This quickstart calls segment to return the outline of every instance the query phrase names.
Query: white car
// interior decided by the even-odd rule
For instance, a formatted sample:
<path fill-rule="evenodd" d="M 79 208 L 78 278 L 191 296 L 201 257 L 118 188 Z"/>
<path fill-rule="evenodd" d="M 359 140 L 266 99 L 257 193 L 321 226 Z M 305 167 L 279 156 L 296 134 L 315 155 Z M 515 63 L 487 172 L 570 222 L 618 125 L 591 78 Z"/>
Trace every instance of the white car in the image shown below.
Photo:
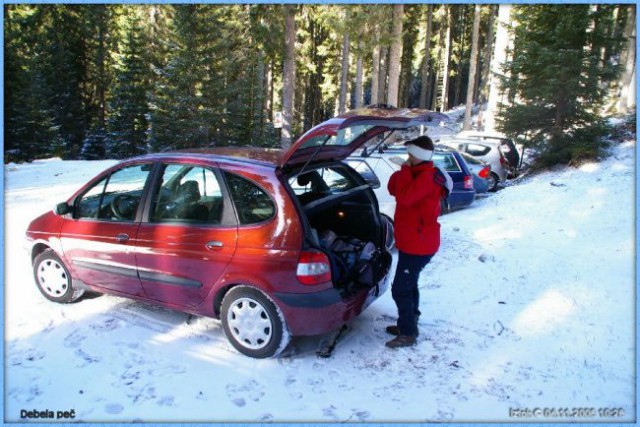
<path fill-rule="evenodd" d="M 491 165 L 491 174 L 493 179 L 492 186 L 488 191 L 496 191 L 499 184 L 505 181 L 510 173 L 510 164 L 501 148 L 501 144 L 499 141 L 472 139 L 464 139 L 457 137 L 439 139 L 438 143 L 442 144 L 457 150 L 471 155 Z"/>
<path fill-rule="evenodd" d="M 503 134 L 495 132 L 479 131 L 468 131 L 463 131 L 454 136 L 463 139 L 467 139 L 480 140 L 488 142 L 500 143 L 500 149 L 510 164 L 510 173 L 514 178 L 517 174 L 517 171 L 520 166 L 520 155 L 514 141 Z"/>

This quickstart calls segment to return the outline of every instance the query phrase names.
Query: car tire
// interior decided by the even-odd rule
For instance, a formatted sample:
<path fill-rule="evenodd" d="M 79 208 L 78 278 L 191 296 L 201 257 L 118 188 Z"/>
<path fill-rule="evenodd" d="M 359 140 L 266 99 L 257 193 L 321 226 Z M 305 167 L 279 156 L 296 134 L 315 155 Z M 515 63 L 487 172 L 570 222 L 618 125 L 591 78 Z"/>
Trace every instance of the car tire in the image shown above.
<path fill-rule="evenodd" d="M 272 300 L 262 292 L 255 288 L 247 286 L 237 286 L 230 290 L 223 299 L 221 309 L 221 318 L 224 331 L 227 338 L 230 342 L 240 353 L 253 358 L 267 358 L 277 356 L 288 344 L 290 337 L 282 313 Z"/>
<path fill-rule="evenodd" d="M 492 172 L 491 172 L 487 178 L 488 187 L 488 191 L 493 192 L 497 191 L 498 183 L 499 183 L 499 179 L 498 175 Z"/>
<path fill-rule="evenodd" d="M 445 198 L 440 198 L 440 214 L 441 216 L 447 214 L 451 212 L 451 208 L 449 203 L 448 200 L 444 199 Z"/>
<path fill-rule="evenodd" d="M 35 259 L 33 265 L 35 282 L 38 288 L 45 298 L 51 301 L 64 304 L 76 301 L 84 294 L 85 290 L 73 288 L 71 276 L 65 264 L 52 249 L 47 249 L 38 255 Z"/>

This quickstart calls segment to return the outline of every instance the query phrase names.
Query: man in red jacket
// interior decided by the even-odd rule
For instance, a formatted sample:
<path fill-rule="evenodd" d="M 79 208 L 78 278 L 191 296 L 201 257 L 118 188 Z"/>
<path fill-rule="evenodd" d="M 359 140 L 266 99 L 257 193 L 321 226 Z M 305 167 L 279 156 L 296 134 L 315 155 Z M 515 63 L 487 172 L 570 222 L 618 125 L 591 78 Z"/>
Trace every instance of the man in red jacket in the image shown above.
<path fill-rule="evenodd" d="M 440 199 L 446 197 L 451 188 L 444 185 L 445 177 L 443 172 L 434 166 L 432 159 L 434 148 L 432 140 L 426 136 L 421 136 L 405 143 L 409 157 L 407 162 L 402 165 L 400 170 L 394 173 L 389 180 L 388 189 L 390 193 L 397 200 L 394 219 L 396 246 L 398 250 L 398 262 L 392 289 L 392 296 L 398 308 L 398 316 L 397 325 L 388 326 L 385 331 L 397 337 L 386 343 L 386 347 L 395 348 L 415 345 L 418 334 L 419 298 L 418 280 L 420 273 L 439 249 L 440 243 L 440 225 L 437 220 L 440 213 Z"/>

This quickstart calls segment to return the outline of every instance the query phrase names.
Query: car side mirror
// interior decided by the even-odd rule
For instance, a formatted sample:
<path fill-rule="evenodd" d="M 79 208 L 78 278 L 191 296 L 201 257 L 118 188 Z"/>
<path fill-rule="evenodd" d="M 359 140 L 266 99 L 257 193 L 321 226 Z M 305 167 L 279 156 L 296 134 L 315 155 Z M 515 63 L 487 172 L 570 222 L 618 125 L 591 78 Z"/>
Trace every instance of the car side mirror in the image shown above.
<path fill-rule="evenodd" d="M 53 210 L 55 214 L 62 216 L 67 214 L 71 212 L 71 206 L 70 206 L 65 202 L 56 205 Z"/>

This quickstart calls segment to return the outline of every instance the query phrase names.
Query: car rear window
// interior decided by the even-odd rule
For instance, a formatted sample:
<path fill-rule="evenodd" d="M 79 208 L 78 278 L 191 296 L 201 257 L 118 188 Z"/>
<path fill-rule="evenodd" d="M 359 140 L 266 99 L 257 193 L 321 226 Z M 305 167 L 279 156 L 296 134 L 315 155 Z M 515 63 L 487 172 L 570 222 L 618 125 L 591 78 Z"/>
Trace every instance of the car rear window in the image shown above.
<path fill-rule="evenodd" d="M 373 127 L 373 125 L 355 125 L 339 130 L 336 136 L 332 136 L 322 135 L 314 137 L 305 142 L 300 148 L 302 149 L 321 146 L 346 146 Z"/>
<path fill-rule="evenodd" d="M 462 170 L 460 166 L 452 153 L 441 153 L 435 152 L 432 159 L 435 165 L 442 168 L 448 172 L 461 172 Z"/>
<path fill-rule="evenodd" d="M 465 151 L 469 154 L 473 156 L 483 156 L 489 153 L 491 149 L 489 146 L 477 144 L 467 144 L 467 147 Z"/>

